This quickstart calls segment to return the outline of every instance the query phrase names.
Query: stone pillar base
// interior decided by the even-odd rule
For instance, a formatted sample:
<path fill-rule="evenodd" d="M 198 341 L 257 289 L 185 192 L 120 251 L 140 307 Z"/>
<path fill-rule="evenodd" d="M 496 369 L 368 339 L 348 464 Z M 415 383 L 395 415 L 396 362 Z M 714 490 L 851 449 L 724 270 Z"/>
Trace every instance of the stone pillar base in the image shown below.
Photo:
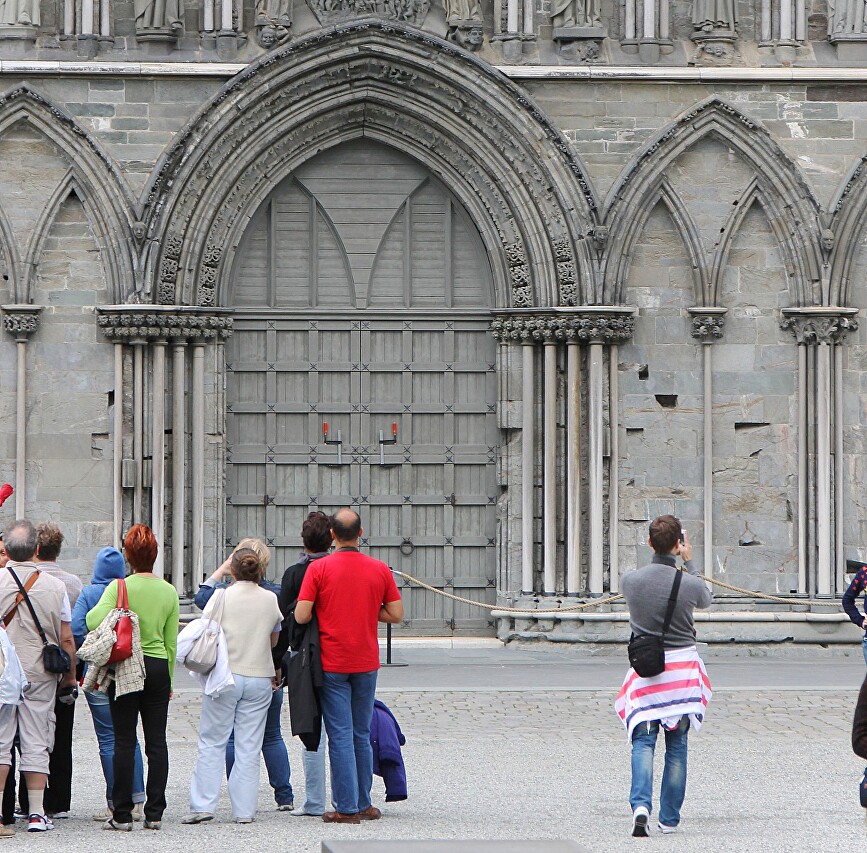
<path fill-rule="evenodd" d="M 161 55 L 176 49 L 182 30 L 173 30 L 169 28 L 151 28 L 136 31 L 136 42 L 146 53 L 154 55 Z"/>
<path fill-rule="evenodd" d="M 854 34 L 833 35 L 828 39 L 835 47 L 838 60 L 849 63 L 856 63 L 860 65 L 867 63 L 867 33 L 852 33 Z"/>
<path fill-rule="evenodd" d="M 557 44 L 560 57 L 565 60 L 573 62 L 594 63 L 600 62 L 601 44 L 607 33 L 604 27 L 571 27 L 553 28 L 553 40 Z"/>

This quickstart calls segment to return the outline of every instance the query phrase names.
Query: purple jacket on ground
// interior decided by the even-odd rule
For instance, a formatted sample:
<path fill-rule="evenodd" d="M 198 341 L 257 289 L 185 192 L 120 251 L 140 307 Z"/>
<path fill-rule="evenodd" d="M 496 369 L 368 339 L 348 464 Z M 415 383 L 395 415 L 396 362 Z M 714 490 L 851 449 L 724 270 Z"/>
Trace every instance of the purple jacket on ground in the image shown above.
<path fill-rule="evenodd" d="M 375 700 L 370 732 L 370 739 L 373 752 L 373 773 L 382 777 L 385 784 L 386 802 L 407 800 L 407 784 L 405 768 L 400 747 L 407 742 L 396 720 L 387 706 L 379 700 Z"/>

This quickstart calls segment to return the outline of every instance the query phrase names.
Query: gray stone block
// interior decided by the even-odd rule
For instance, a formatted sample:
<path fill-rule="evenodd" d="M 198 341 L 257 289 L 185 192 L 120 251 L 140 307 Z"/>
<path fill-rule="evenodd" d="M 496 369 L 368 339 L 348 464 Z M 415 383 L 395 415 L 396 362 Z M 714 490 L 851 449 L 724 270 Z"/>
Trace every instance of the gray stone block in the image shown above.
<path fill-rule="evenodd" d="M 392 840 L 336 841 L 322 840 L 321 853 L 588 853 L 588 848 L 581 846 L 577 842 L 562 840 L 474 840 L 451 839 L 447 840 Z"/>

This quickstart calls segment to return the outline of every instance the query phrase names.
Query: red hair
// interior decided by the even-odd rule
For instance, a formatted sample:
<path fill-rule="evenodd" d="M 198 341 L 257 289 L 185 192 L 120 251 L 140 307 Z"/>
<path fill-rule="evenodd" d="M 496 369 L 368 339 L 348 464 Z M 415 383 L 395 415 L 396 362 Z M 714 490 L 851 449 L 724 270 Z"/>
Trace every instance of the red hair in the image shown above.
<path fill-rule="evenodd" d="M 136 524 L 128 531 L 124 540 L 124 550 L 126 558 L 134 572 L 151 572 L 157 556 L 158 546 L 153 531 L 145 525 Z"/>

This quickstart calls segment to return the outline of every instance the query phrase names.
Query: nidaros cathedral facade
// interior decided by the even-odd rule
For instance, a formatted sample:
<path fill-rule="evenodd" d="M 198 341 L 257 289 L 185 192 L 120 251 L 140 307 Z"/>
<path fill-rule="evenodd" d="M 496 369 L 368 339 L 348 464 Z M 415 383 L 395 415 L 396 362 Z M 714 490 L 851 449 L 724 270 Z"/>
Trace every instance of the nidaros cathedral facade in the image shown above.
<path fill-rule="evenodd" d="M 867 201 L 867 26 L 864 3 L 813 0 L 349 0 L 0 0 L 0 281 L 4 331 L 0 377 L 0 475 L 16 484 L 16 514 L 59 521 L 67 534 L 66 563 L 87 576 L 95 552 L 136 520 L 152 524 L 161 543 L 160 571 L 188 594 L 242 536 L 263 536 L 273 548 L 272 576 L 293 560 L 307 512 L 352 504 L 362 513 L 368 551 L 439 589 L 490 604 L 552 609 L 618 590 L 621 574 L 647 560 L 647 521 L 669 511 L 683 519 L 707 574 L 735 585 L 780 596 L 791 603 L 720 599 L 702 629 L 705 639 L 853 641 L 858 637 L 837 615 L 847 559 L 867 557 L 867 330 L 857 317 L 867 303 L 864 251 Z M 623 612 L 500 617 L 405 585 L 409 634 L 475 633 L 606 641 L 625 636 Z"/>

